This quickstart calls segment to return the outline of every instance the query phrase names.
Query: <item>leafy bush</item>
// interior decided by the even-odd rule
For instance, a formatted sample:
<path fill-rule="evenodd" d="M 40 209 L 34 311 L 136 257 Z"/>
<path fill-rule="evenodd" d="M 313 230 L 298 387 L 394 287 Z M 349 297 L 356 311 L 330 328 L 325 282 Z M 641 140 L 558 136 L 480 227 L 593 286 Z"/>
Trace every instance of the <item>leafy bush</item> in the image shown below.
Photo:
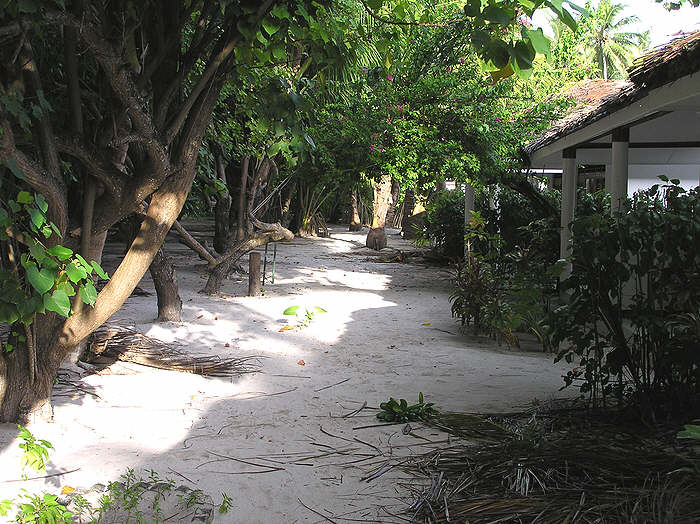
<path fill-rule="evenodd" d="M 464 192 L 457 190 L 446 190 L 438 193 L 432 201 L 428 202 L 421 230 L 419 230 L 418 238 L 419 242 L 431 243 L 436 252 L 446 257 L 457 258 L 462 256 L 464 249 Z"/>
<path fill-rule="evenodd" d="M 522 229 L 530 232 L 531 244 L 525 248 L 517 247 L 511 252 L 506 252 L 503 247 L 504 243 L 501 235 L 487 232 L 487 222 L 479 212 L 474 212 L 470 221 L 470 227 L 467 237 L 470 246 L 478 246 L 481 251 L 471 249 L 465 260 L 458 265 L 454 281 L 456 288 L 450 298 L 452 305 L 452 315 L 461 319 L 463 325 L 472 324 L 475 333 L 483 332 L 493 337 L 500 343 L 503 338 L 510 346 L 520 346 L 516 331 L 532 331 L 547 351 L 551 348 L 549 327 L 546 321 L 552 298 L 556 293 L 557 276 L 562 269 L 560 265 L 553 265 L 553 257 L 548 246 L 551 232 L 547 221 L 536 221 Z"/>
<path fill-rule="evenodd" d="M 564 344 L 557 358 L 571 362 L 577 357 L 581 364 L 565 377 L 567 386 L 579 381 L 581 391 L 589 395 L 594 404 L 603 403 L 609 394 L 629 395 L 638 405 L 650 409 L 652 414 L 668 409 L 678 414 L 698 409 L 700 389 L 700 213 L 700 188 L 685 192 L 674 180 L 672 184 L 635 194 L 622 213 L 611 216 L 605 203 L 600 196 L 588 200 L 589 214 L 575 219 L 572 225 L 572 275 L 562 284 L 571 294 L 569 303 L 557 309 L 552 316 L 555 342 Z"/>

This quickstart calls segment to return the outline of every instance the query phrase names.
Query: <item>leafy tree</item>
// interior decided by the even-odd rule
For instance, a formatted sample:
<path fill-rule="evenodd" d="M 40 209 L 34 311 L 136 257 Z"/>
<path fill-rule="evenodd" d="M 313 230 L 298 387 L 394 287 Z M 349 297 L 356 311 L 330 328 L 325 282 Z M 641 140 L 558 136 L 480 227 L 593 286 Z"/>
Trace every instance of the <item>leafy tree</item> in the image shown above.
<path fill-rule="evenodd" d="M 80 1 L 10 2 L 0 8 L 0 34 L 4 41 L 0 53 L 0 162 L 3 166 L 2 179 L 14 174 L 20 188 L 31 188 L 47 201 L 47 218 L 60 233 L 47 239 L 47 250 L 61 238 L 73 252 L 82 236 L 85 260 L 99 259 L 101 244 L 92 241 L 124 217 L 138 212 L 142 218 L 134 240 L 111 279 L 90 307 L 74 304 L 70 318 L 37 310 L 35 326 L 36 375 L 30 381 L 27 344 L 0 356 L 0 421 L 15 420 L 46 407 L 58 366 L 67 354 L 119 309 L 152 262 L 170 228 L 180 212 L 195 177 L 201 142 L 225 83 L 240 65 L 265 67 L 282 59 L 289 40 L 308 31 L 323 31 L 314 20 L 317 3 L 289 0 L 264 2 L 204 0 L 183 2 Z M 12 261 L 5 257 L 3 263 L 12 267 Z"/>

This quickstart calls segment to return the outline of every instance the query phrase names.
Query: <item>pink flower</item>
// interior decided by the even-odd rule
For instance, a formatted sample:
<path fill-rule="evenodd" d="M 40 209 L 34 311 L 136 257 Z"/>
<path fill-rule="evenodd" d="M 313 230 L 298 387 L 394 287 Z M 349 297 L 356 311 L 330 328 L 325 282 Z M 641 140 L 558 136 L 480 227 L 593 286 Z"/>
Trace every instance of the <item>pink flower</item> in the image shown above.
<path fill-rule="evenodd" d="M 361 68 L 362 72 L 366 74 L 368 72 L 367 68 L 363 67 Z"/>
<path fill-rule="evenodd" d="M 451 72 L 451 67 L 448 66 L 446 69 L 446 72 L 449 72 L 447 73 Z"/>
<path fill-rule="evenodd" d="M 328 121 L 331 121 L 331 117 L 328 117 Z"/>
<path fill-rule="evenodd" d="M 375 147 L 374 145 L 370 145 L 369 148 L 370 151 L 374 151 Z"/>
<path fill-rule="evenodd" d="M 501 119 L 499 118 L 495 118 L 496 123 L 497 122 L 501 122 Z"/>
<path fill-rule="evenodd" d="M 380 151 L 383 152 L 386 150 L 383 148 L 382 147 Z"/>
<path fill-rule="evenodd" d="M 389 82 L 393 82 L 393 78 L 394 79 L 392 75 L 390 74 L 387 75 L 387 79 Z"/>
<path fill-rule="evenodd" d="M 460 62 L 461 64 L 465 64 L 465 60 L 464 58 L 460 58 Z"/>

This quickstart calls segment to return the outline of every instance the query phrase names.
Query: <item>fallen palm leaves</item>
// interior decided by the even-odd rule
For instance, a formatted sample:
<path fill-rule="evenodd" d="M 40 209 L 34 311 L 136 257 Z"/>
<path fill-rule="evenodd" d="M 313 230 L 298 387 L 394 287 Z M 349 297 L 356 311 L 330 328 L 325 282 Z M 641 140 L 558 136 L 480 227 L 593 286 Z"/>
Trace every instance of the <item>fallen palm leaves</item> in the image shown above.
<path fill-rule="evenodd" d="M 213 377 L 229 377 L 257 371 L 257 366 L 253 364 L 257 357 L 222 358 L 218 356 L 192 356 L 179 344 L 169 343 L 150 337 L 132 329 L 120 326 L 106 325 L 96 331 L 90 339 L 90 348 L 86 361 L 99 369 L 103 369 L 116 361 L 128 362 L 155 368 L 196 374 Z"/>
<path fill-rule="evenodd" d="M 442 416 L 434 425 L 455 435 L 472 439 L 480 435 L 481 443 L 461 444 L 434 451 L 412 460 L 403 466 L 411 472 L 432 480 L 430 486 L 415 493 L 414 502 L 409 511 L 413 519 L 426 522 L 494 523 L 498 522 L 559 523 L 700 522 L 700 459 L 690 446 L 682 446 L 675 441 L 642 434 L 640 429 L 608 424 L 604 418 L 581 411 L 564 410 L 535 416 L 531 413 L 513 414 L 503 418 L 454 414 Z"/>

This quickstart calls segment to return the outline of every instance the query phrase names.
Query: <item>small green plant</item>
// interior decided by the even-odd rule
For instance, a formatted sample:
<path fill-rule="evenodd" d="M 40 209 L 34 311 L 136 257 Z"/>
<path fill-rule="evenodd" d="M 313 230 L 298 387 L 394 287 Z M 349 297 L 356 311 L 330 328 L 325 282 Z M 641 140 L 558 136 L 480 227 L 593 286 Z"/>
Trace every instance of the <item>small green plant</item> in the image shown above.
<path fill-rule="evenodd" d="M 418 403 L 410 406 L 404 398 L 398 401 L 392 397 L 386 402 L 380 404 L 381 411 L 377 414 L 377 418 L 383 421 L 390 422 L 405 422 L 423 420 L 427 420 L 437 415 L 438 411 L 433 407 L 434 403 L 425 403 L 422 391 L 419 395 Z"/>
<path fill-rule="evenodd" d="M 19 507 L 19 512 L 17 516 L 17 521 L 21 523 L 54 524 L 69 524 L 73 522 L 72 517 L 73 514 L 64 506 L 57 501 L 57 496 L 46 493 L 42 496 L 35 494 L 31 494 L 25 491 L 23 495 L 24 502 L 20 502 Z"/>
<path fill-rule="evenodd" d="M 677 438 L 686 439 L 692 439 L 700 441 L 700 425 L 690 424 L 686 424 L 688 425 L 684 425 L 684 430 L 679 432 L 677 435 Z M 699 420 L 694 422 L 700 422 Z"/>
<path fill-rule="evenodd" d="M 297 320 L 296 327 L 301 328 L 307 327 L 312 322 L 313 322 L 318 314 L 327 313 L 326 310 L 318 306 L 301 308 L 301 306 L 295 305 L 296 306 L 291 306 L 284 310 L 283 314 L 289 316 L 295 316 Z"/>
<path fill-rule="evenodd" d="M 25 468 L 29 467 L 38 473 L 46 470 L 46 466 L 49 459 L 49 449 L 53 449 L 51 443 L 45 440 L 38 439 L 25 427 L 18 425 L 19 432 L 18 438 L 24 441 L 18 445 L 24 451 L 21 457 L 22 478 L 28 478 L 24 472 Z"/>
<path fill-rule="evenodd" d="M 219 506 L 218 510 L 220 514 L 226 514 L 233 505 L 233 501 L 231 497 L 226 493 L 222 491 L 222 501 Z"/>

